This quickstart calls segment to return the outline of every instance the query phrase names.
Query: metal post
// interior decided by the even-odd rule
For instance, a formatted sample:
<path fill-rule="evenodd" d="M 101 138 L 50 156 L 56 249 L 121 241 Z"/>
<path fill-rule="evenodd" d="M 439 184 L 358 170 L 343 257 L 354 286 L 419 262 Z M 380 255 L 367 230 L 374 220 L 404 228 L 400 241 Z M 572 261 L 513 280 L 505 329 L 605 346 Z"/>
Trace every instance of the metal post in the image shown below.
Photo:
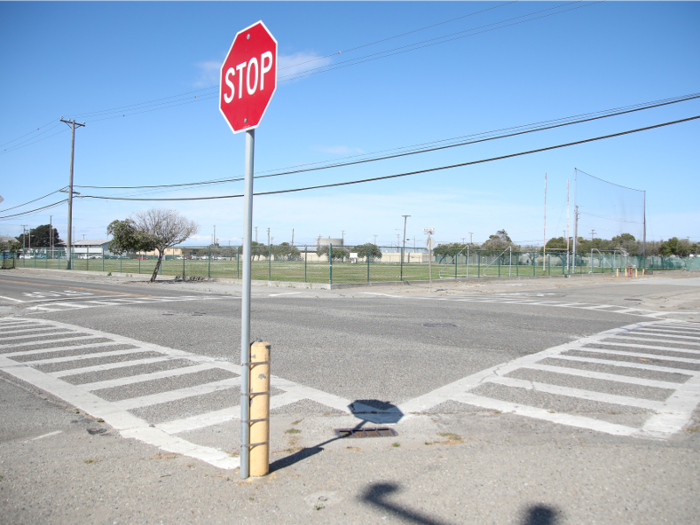
<path fill-rule="evenodd" d="M 137 253 L 138 267 L 138 272 L 140 275 L 141 271 L 141 252 L 139 252 Z"/>
<path fill-rule="evenodd" d="M 329 260 L 329 284 L 333 285 L 332 284 L 332 244 L 333 243 L 329 244 L 329 256 L 328 254 Z"/>
<path fill-rule="evenodd" d="M 237 271 L 237 279 L 240 279 L 240 247 L 237 247 L 236 250 Z"/>
<path fill-rule="evenodd" d="M 307 268 L 308 250 L 308 246 L 305 246 L 304 268 L 304 281 L 306 284 L 307 280 Z"/>
<path fill-rule="evenodd" d="M 457 279 L 458 271 L 458 265 L 457 261 L 458 256 L 456 253 L 455 258 L 455 279 Z"/>
<path fill-rule="evenodd" d="M 480 263 L 481 255 L 479 250 L 477 253 L 478 257 L 477 278 L 480 278 Z"/>
<path fill-rule="evenodd" d="M 411 216 L 409 215 L 403 215 L 404 219 L 404 223 L 403 238 L 401 256 L 401 282 L 403 279 L 403 263 L 405 250 L 406 232 L 406 228 L 407 218 Z"/>
<path fill-rule="evenodd" d="M 183 260 L 182 258 L 183 262 L 182 273 L 183 281 L 185 278 L 186 273 L 185 270 L 185 263 L 186 259 L 184 253 L 184 249 L 183 252 L 183 256 L 182 254 Z"/>
<path fill-rule="evenodd" d="M 211 278 L 211 246 L 209 246 L 208 249 L 208 278 Z"/>
<path fill-rule="evenodd" d="M 254 154 L 255 130 L 246 130 L 245 175 L 244 205 L 243 270 L 241 320 L 241 410 L 241 428 L 240 475 L 241 479 L 249 478 L 250 436 L 249 410 L 250 406 L 249 392 L 250 358 L 250 315 L 252 263 L 251 250 L 253 199 Z"/>
<path fill-rule="evenodd" d="M 366 246 L 366 250 L 367 268 L 367 281 L 369 284 L 370 280 L 370 250 L 369 246 Z"/>
<path fill-rule="evenodd" d="M 122 260 L 122 256 L 120 253 L 119 257 L 120 263 L 120 273 L 122 273 L 122 269 L 123 263 L 122 264 L 123 258 Z"/>
<path fill-rule="evenodd" d="M 271 245 L 269 241 L 268 248 L 268 281 L 271 281 L 271 268 L 272 258 Z M 269 228 L 268 230 L 268 235 L 269 233 Z"/>
<path fill-rule="evenodd" d="M 501 257 L 499 254 L 498 259 L 498 276 L 500 279 L 501 273 Z"/>
<path fill-rule="evenodd" d="M 105 250 L 103 246 L 102 251 L 102 269 L 103 273 L 105 270 L 105 266 L 104 262 L 105 258 Z"/>

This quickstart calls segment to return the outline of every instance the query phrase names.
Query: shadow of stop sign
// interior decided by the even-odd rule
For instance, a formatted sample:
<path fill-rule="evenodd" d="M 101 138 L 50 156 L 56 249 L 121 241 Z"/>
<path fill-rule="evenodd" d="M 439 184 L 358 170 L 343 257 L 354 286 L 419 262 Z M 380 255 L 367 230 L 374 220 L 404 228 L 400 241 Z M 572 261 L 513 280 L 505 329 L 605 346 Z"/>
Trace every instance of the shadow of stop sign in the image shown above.
<path fill-rule="evenodd" d="M 220 110 L 234 133 L 255 128 L 258 126 L 276 89 L 277 75 L 277 42 L 263 23 L 259 21 L 238 33 L 221 68 L 219 104 Z"/>

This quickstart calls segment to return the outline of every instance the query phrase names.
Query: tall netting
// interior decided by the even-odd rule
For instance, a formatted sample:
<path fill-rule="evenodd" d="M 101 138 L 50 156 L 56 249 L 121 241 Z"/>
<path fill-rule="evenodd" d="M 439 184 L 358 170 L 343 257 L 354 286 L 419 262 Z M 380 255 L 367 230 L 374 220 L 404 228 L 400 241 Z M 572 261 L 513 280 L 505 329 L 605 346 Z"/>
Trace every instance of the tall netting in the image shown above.
<path fill-rule="evenodd" d="M 631 240 L 626 234 L 634 236 L 634 242 L 641 246 L 644 234 L 644 206 L 645 192 L 613 183 L 576 169 L 576 190 L 575 201 L 579 211 L 578 230 L 578 237 L 588 240 L 595 239 L 620 239 L 620 245 L 626 245 L 629 249 Z"/>

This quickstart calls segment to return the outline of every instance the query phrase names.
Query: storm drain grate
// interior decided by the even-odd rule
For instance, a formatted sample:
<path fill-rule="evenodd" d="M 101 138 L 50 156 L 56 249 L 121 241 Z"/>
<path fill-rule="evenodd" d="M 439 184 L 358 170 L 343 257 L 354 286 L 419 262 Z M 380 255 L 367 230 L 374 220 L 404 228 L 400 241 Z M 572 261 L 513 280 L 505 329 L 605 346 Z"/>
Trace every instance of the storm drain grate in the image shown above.
<path fill-rule="evenodd" d="M 387 427 L 370 427 L 366 428 L 346 428 L 334 429 L 335 432 L 338 438 L 361 438 L 384 437 L 389 437 L 398 436 L 398 433 L 393 428 Z"/>

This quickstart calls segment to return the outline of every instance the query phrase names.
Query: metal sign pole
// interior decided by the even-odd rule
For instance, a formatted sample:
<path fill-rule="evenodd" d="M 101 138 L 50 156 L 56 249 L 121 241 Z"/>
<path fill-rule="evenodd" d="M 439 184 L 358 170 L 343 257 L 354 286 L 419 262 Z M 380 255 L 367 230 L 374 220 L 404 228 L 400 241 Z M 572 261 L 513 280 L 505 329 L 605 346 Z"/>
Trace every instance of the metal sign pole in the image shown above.
<path fill-rule="evenodd" d="M 240 464 L 240 475 L 241 479 L 249 478 L 250 432 L 249 414 L 250 402 L 249 396 L 250 344 L 250 318 L 252 259 L 251 255 L 252 243 L 253 178 L 254 168 L 254 155 L 255 129 L 246 131 L 244 210 L 243 265 L 241 319 L 241 437 Z"/>

